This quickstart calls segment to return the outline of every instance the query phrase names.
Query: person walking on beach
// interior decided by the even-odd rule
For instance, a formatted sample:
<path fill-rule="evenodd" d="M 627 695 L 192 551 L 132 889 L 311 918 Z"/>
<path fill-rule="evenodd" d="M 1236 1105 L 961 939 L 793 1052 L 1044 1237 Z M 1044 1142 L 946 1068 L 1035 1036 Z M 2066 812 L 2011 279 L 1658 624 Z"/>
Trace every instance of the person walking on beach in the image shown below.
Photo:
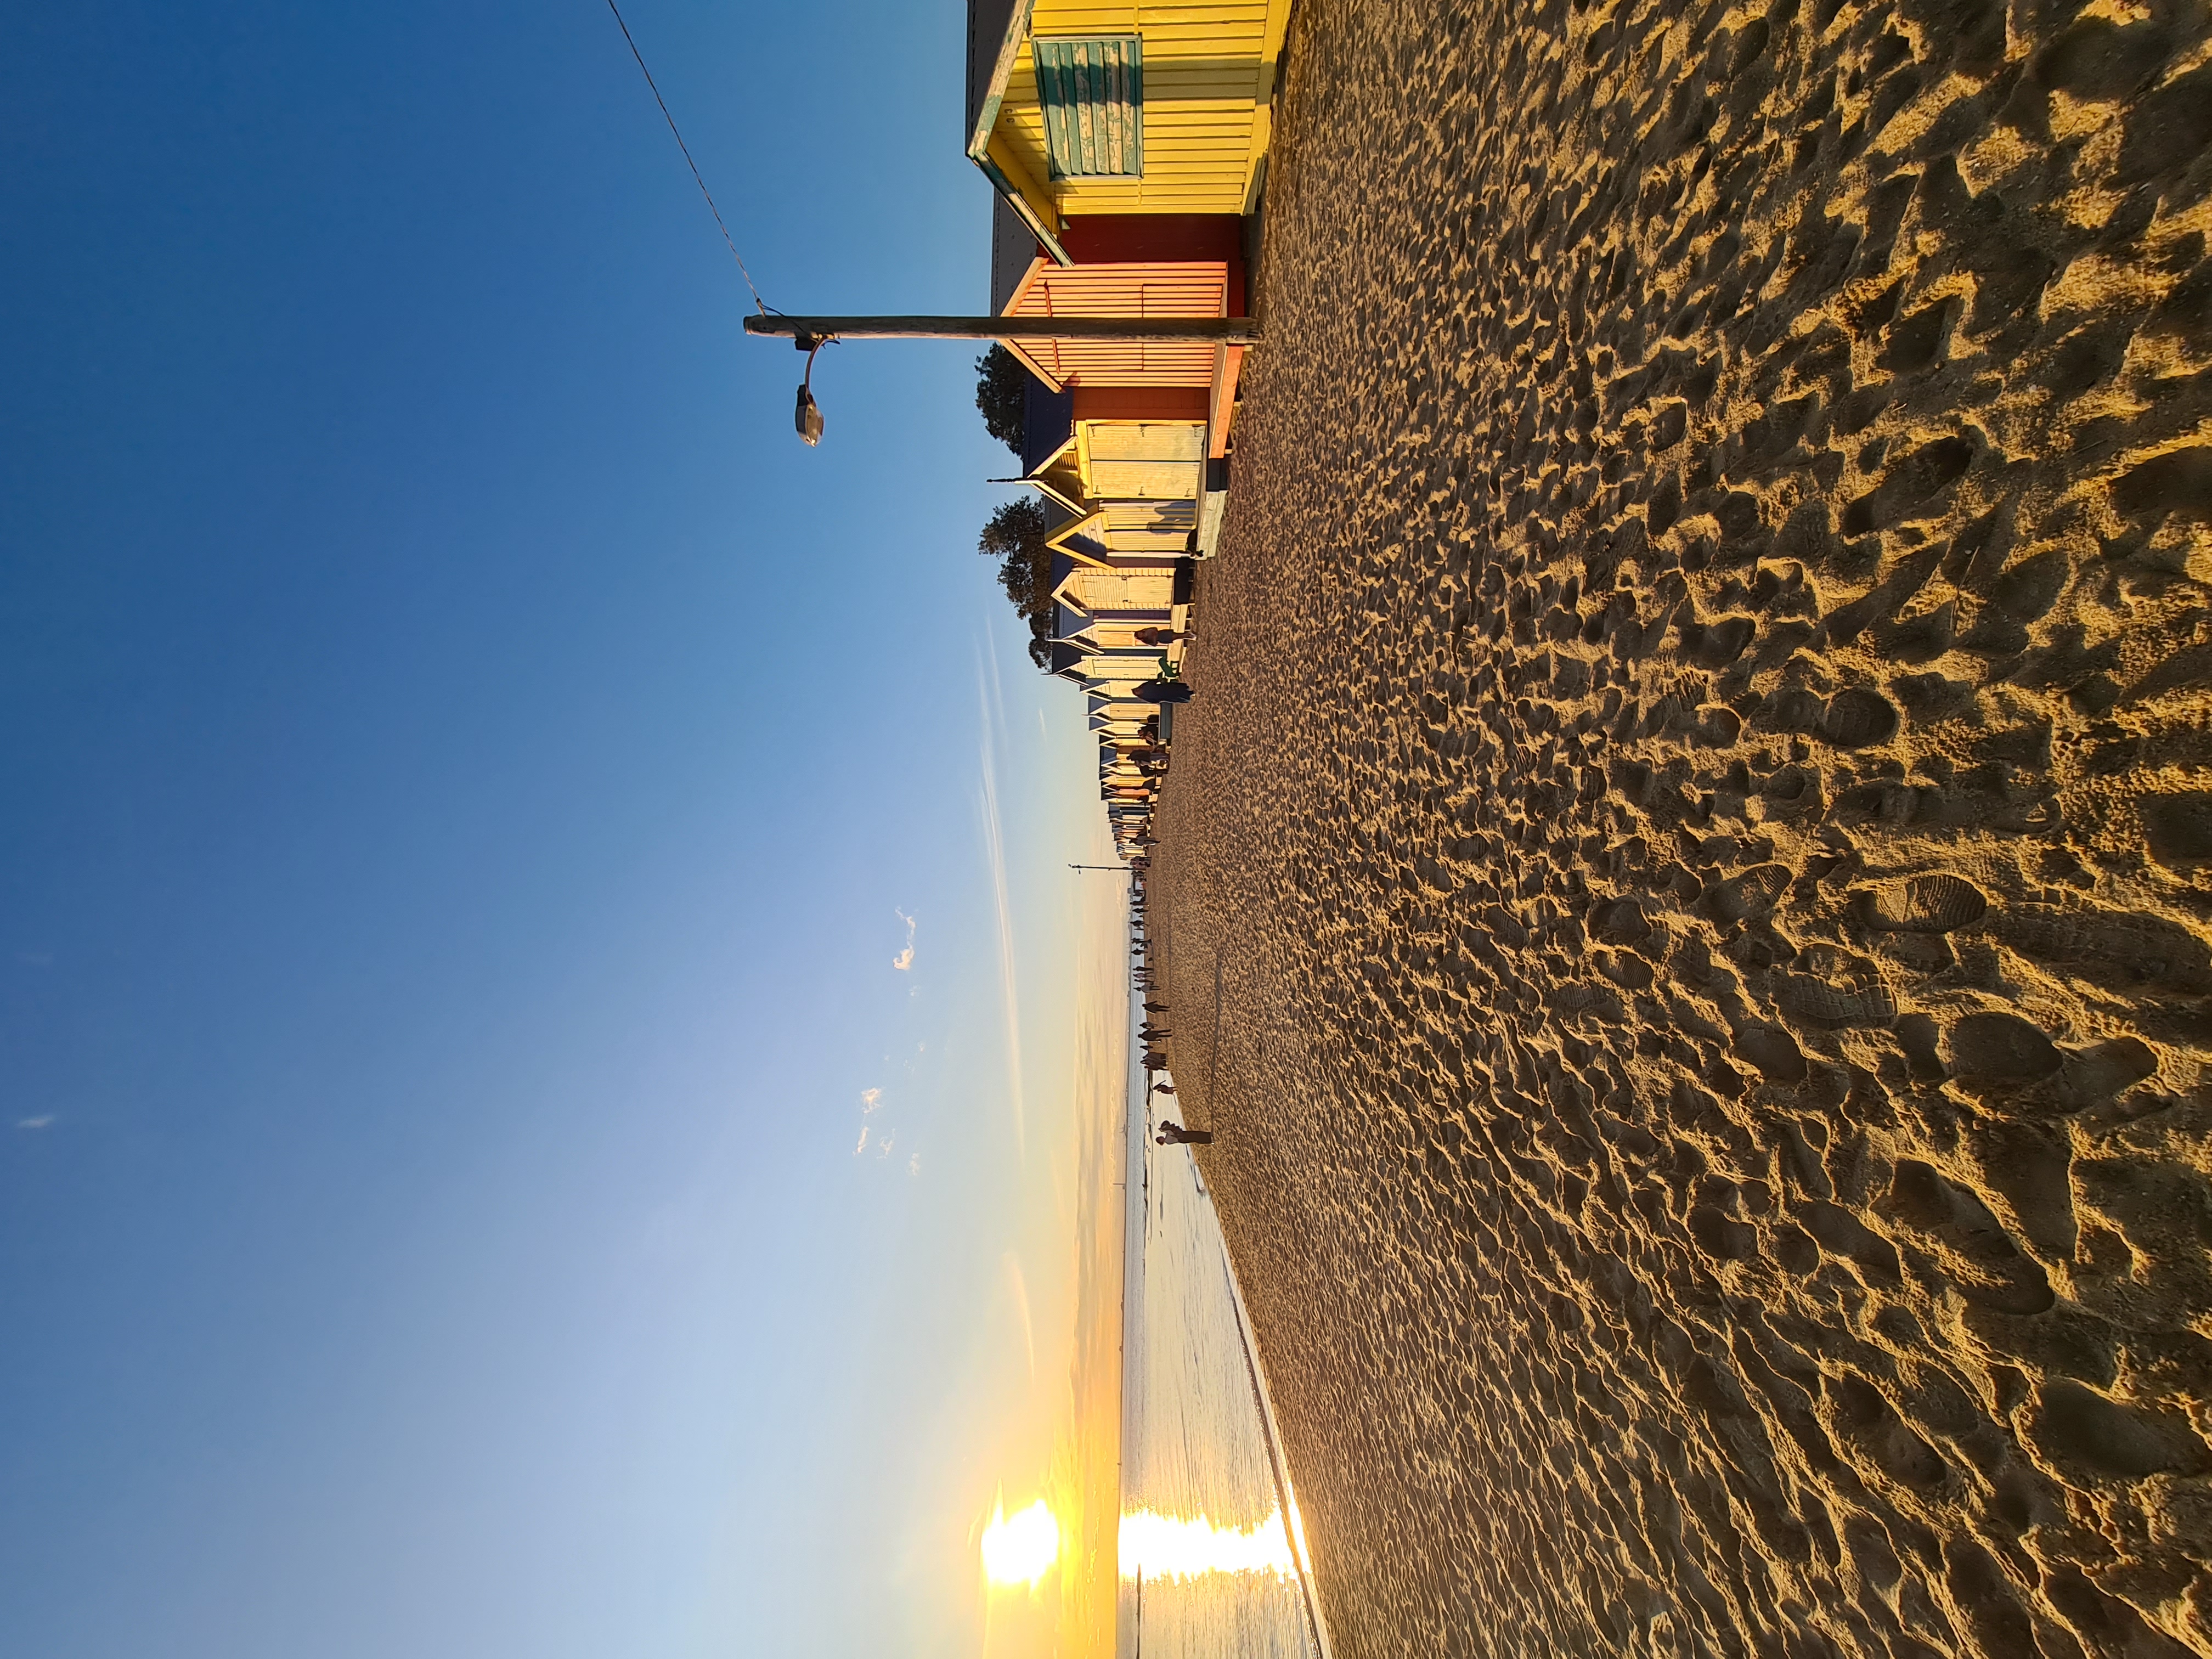
<path fill-rule="evenodd" d="M 1154 679 L 1137 684 L 1130 694 L 1135 700 L 1157 704 L 1179 704 L 1189 702 L 1194 694 L 1190 684 L 1178 679 Z"/>
<path fill-rule="evenodd" d="M 1188 641 L 1192 636 L 1188 630 L 1178 632 L 1171 629 L 1148 626 L 1134 630 L 1133 638 L 1139 643 L 1150 646 L 1166 646 L 1182 641 Z"/>
<path fill-rule="evenodd" d="M 1157 1145 L 1212 1145 L 1215 1137 L 1211 1131 L 1187 1129 L 1170 1120 L 1162 1123 L 1155 1138 Z"/>

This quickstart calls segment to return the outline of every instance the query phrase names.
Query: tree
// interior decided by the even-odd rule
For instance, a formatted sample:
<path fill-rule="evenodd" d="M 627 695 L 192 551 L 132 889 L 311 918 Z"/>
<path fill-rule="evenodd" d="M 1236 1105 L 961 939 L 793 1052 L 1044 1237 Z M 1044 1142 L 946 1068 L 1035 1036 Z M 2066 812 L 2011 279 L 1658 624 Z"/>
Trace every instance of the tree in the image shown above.
<path fill-rule="evenodd" d="M 979 551 L 984 556 L 1000 559 L 999 579 L 1016 611 L 1028 623 L 1030 637 L 1028 647 L 1031 660 L 1042 669 L 1049 670 L 1056 609 L 1052 592 L 1051 552 L 1047 539 L 1053 526 L 1042 504 L 1026 495 L 995 509 L 979 536 Z"/>
<path fill-rule="evenodd" d="M 1029 372 L 1002 344 L 995 343 L 975 361 L 978 380 L 975 401 L 989 434 L 1006 445 L 1018 457 L 1022 453 L 1025 426 L 1024 403 Z"/>

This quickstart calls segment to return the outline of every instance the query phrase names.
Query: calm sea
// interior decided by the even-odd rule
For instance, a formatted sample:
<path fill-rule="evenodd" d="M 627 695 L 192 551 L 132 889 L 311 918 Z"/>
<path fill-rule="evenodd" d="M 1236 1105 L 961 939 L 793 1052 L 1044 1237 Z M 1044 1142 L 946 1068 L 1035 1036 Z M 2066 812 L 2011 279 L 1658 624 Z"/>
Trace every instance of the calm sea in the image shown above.
<path fill-rule="evenodd" d="M 1279 1471 L 1259 1397 L 1259 1374 L 1247 1352 L 1218 1220 L 1188 1148 L 1152 1145 L 1152 1124 L 1175 1114 L 1170 1097 L 1160 1097 L 1148 1122 L 1140 1107 L 1132 1111 L 1124 1342 L 1124 1404 L 1118 1641 L 1120 1659 L 1229 1659 L 1229 1656 L 1327 1659 L 1318 1647 L 1285 1519 L 1297 1506 Z"/>

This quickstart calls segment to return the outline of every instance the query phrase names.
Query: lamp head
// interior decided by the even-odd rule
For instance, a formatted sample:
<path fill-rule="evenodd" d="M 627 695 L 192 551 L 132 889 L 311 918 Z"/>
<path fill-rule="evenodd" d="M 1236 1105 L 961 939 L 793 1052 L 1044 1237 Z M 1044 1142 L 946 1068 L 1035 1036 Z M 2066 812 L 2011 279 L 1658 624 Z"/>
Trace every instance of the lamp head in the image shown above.
<path fill-rule="evenodd" d="M 801 330 L 797 333 L 794 343 L 806 356 L 806 371 L 796 397 L 795 427 L 799 436 L 809 447 L 818 446 L 823 429 L 823 417 L 811 392 L 811 377 L 816 357 L 822 347 L 830 342 L 832 337 L 820 336 Z"/>

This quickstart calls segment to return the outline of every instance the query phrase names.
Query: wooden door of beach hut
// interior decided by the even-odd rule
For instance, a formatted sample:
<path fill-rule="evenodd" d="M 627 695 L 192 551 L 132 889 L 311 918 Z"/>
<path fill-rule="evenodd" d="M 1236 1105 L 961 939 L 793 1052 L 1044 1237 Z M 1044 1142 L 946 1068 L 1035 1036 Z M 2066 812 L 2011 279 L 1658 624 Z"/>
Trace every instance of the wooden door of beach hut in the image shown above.
<path fill-rule="evenodd" d="M 1097 421 L 1081 422 L 1078 428 L 1079 454 L 1087 496 L 1100 501 L 1194 500 L 1202 493 L 1206 452 L 1204 422 Z"/>
<path fill-rule="evenodd" d="M 1054 593 L 1060 602 L 1087 617 L 1107 615 L 1144 617 L 1148 622 L 1163 622 L 1172 610 L 1174 581 L 1172 571 L 1164 568 L 1136 570 L 1088 568 L 1073 570 L 1057 586 Z"/>
<path fill-rule="evenodd" d="M 1098 514 L 1099 529 L 1106 546 L 1115 552 L 1125 554 L 1178 554 L 1186 550 L 1197 526 L 1196 503 L 1190 498 L 1115 500 L 1104 504 Z"/>

